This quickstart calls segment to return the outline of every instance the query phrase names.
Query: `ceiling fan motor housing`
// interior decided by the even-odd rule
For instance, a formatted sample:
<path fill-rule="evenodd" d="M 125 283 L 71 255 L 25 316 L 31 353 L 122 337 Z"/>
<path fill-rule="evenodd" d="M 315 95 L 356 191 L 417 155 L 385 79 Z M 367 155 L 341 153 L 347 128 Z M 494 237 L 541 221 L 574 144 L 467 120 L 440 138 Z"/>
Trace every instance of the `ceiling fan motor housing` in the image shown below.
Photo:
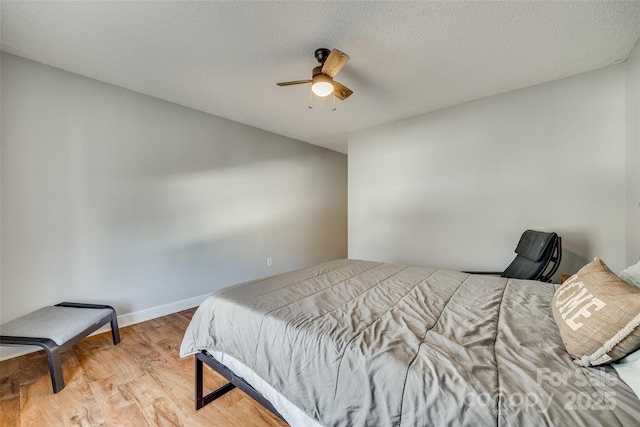
<path fill-rule="evenodd" d="M 317 66 L 319 67 L 315 67 L 312 71 L 312 79 L 317 76 L 323 74 L 321 75 L 326 75 L 326 74 L 322 72 L 322 66 Z"/>
<path fill-rule="evenodd" d="M 314 54 L 316 59 L 317 59 L 320 64 L 324 64 L 324 63 L 328 57 L 331 52 L 329 49 L 324 48 L 320 48 L 315 50 Z"/>

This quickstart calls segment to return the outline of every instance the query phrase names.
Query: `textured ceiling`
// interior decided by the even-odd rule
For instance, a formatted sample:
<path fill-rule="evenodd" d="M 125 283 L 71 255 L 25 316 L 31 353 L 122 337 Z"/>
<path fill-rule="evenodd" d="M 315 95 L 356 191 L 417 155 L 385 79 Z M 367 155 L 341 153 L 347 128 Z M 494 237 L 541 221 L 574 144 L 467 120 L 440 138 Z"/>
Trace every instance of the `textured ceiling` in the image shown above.
<path fill-rule="evenodd" d="M 552 2 L 154 2 L 15 2 L 3 0 L 0 4 L 2 50 L 20 56 L 226 118 L 346 153 L 348 132 L 604 67 L 624 60 L 640 36 L 640 1 Z M 318 47 L 338 48 L 352 57 L 336 79 L 355 92 L 347 101 L 336 101 L 338 110 L 331 112 L 331 102 L 314 100 L 314 110 L 308 110 L 309 86 L 277 87 L 275 82 L 310 78 L 311 69 L 318 64 L 312 54 Z"/>

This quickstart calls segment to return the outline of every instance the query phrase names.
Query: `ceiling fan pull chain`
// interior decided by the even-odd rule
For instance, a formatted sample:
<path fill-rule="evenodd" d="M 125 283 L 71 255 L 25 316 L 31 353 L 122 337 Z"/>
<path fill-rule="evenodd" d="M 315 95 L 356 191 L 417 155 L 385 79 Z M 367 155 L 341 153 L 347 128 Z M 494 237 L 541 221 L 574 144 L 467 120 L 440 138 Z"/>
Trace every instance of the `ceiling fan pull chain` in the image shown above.
<path fill-rule="evenodd" d="M 309 103 L 308 107 L 309 109 L 313 109 L 312 104 L 312 98 L 313 100 L 312 94 L 312 90 L 310 85 L 309 94 Z"/>
<path fill-rule="evenodd" d="M 333 94 L 333 104 L 332 111 L 336 111 L 336 100 L 335 91 Z"/>

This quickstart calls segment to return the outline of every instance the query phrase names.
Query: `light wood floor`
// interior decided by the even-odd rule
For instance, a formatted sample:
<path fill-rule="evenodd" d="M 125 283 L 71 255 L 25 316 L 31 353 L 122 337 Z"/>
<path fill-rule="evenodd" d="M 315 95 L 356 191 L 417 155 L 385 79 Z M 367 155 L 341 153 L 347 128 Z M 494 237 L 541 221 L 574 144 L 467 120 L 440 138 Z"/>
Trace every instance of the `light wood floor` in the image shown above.
<path fill-rule="evenodd" d="M 53 395 L 45 352 L 41 351 L 5 361 L 0 363 L 0 426 L 136 426 L 285 426 L 287 425 L 237 388 L 196 412 L 194 400 L 194 356 L 183 359 L 179 358 L 179 348 L 184 331 L 195 310 L 189 310 L 120 329 L 121 344 L 113 346 L 110 332 L 87 338 L 62 354 L 65 389 Z M 213 390 L 227 381 L 205 366 L 205 393 Z"/>

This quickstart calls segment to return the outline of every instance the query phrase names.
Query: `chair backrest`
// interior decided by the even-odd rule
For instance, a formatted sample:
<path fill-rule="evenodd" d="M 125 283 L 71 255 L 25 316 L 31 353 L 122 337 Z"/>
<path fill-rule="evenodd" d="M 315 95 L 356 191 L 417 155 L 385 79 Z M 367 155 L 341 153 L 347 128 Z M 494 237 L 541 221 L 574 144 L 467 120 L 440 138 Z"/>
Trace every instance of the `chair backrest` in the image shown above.
<path fill-rule="evenodd" d="M 549 233 L 531 230 L 526 230 L 523 234 L 516 248 L 516 257 L 501 275 L 503 277 L 534 280 L 546 282 L 550 282 L 553 275 L 557 270 L 560 264 L 562 251 L 561 238 L 555 233 Z"/>

